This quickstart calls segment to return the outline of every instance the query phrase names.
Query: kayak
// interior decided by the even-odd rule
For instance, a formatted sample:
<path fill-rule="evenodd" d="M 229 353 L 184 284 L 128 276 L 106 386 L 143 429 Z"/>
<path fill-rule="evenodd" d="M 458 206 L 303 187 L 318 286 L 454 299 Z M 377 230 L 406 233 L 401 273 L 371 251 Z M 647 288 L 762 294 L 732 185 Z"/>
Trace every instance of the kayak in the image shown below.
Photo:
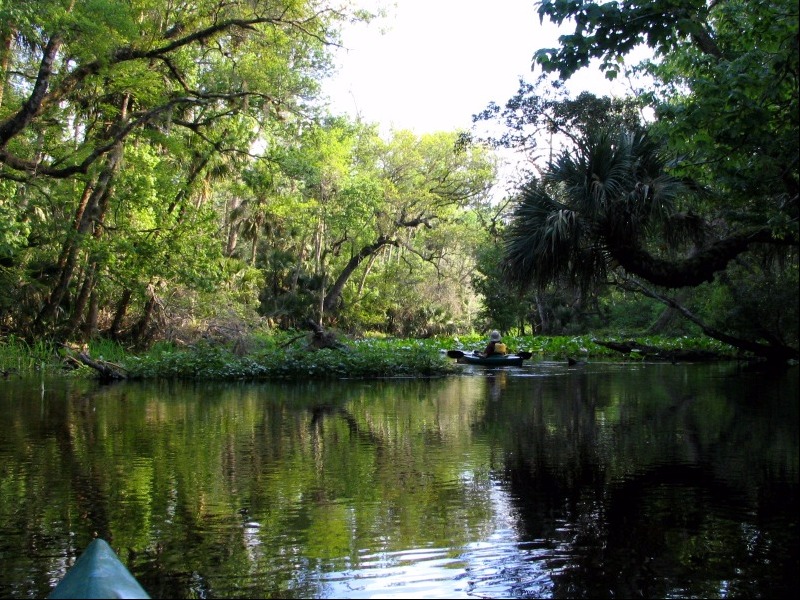
<path fill-rule="evenodd" d="M 507 354 L 486 356 L 476 353 L 467 353 L 457 350 L 451 350 L 446 353 L 449 357 L 457 359 L 458 362 L 469 364 L 494 367 L 509 366 L 521 366 L 524 360 L 528 359 L 533 355 L 529 352 L 522 352 Z"/>
<path fill-rule="evenodd" d="M 124 565 L 108 543 L 96 537 L 88 546 L 49 595 L 49 599 L 91 599 L 112 598 L 149 599 L 150 597 Z"/>

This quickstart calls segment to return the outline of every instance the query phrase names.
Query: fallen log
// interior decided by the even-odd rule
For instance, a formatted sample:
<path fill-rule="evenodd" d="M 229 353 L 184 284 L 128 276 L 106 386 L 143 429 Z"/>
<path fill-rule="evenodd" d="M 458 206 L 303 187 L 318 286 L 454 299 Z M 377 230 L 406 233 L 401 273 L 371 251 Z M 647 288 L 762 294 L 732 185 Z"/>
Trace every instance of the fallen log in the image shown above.
<path fill-rule="evenodd" d="M 99 374 L 99 378 L 104 381 L 112 381 L 123 380 L 128 377 L 123 373 L 124 367 L 105 361 L 92 359 L 87 352 L 82 350 L 78 351 L 66 344 L 61 345 L 70 353 L 67 358 L 85 365 L 96 370 Z"/>
<path fill-rule="evenodd" d="M 323 327 L 311 319 L 307 319 L 306 323 L 312 333 L 308 336 L 307 347 L 310 350 L 318 350 L 326 348 L 341 350 L 346 346 L 338 340 L 336 334 L 329 331 L 325 331 Z"/>
<path fill-rule="evenodd" d="M 716 352 L 706 350 L 686 349 L 666 349 L 648 345 L 642 344 L 633 340 L 620 342 L 593 340 L 595 344 L 608 348 L 621 353 L 628 354 L 634 353 L 644 359 L 674 362 L 710 362 L 727 358 Z"/>

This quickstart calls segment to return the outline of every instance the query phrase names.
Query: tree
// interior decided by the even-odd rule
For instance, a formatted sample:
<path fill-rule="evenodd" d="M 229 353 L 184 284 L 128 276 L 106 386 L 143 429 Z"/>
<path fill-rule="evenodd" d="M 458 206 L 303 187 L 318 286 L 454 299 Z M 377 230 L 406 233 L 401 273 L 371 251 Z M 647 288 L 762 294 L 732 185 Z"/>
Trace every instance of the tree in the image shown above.
<path fill-rule="evenodd" d="M 294 253 L 306 257 L 302 268 L 309 282 L 314 282 L 319 303 L 315 311 L 316 317 L 340 318 L 347 309 L 344 299 L 357 304 L 369 292 L 366 285 L 373 270 L 383 273 L 397 262 L 412 264 L 432 276 L 455 254 L 451 240 L 443 239 L 439 231 L 459 218 L 461 211 L 485 200 L 494 175 L 493 156 L 482 146 L 459 147 L 456 134 L 442 133 L 418 137 L 407 131 L 394 132 L 387 141 L 380 137 L 375 126 L 333 118 L 322 123 L 320 127 L 306 130 L 295 146 L 274 148 L 271 156 L 293 182 L 300 198 L 291 202 L 291 211 L 280 218 L 301 242 Z M 276 197 L 273 210 L 281 203 Z"/>
<path fill-rule="evenodd" d="M 685 184 L 667 173 L 666 163 L 646 133 L 596 132 L 573 152 L 565 151 L 551 165 L 541 181 L 534 180 L 523 191 L 508 232 L 504 267 L 507 278 L 523 287 L 531 284 L 543 288 L 564 278 L 583 289 L 592 289 L 612 279 L 619 285 L 646 293 L 681 311 L 700 325 L 707 334 L 760 356 L 783 360 L 797 357 L 796 340 L 781 338 L 776 331 L 767 333 L 766 320 L 757 338 L 740 338 L 707 325 L 673 300 L 644 286 L 640 279 L 663 288 L 698 286 L 720 272 L 725 273 L 729 263 L 747 250 L 751 244 L 774 242 L 771 238 L 741 233 L 719 239 L 695 213 L 678 211 L 679 204 L 692 198 Z M 659 248 L 656 256 L 650 248 Z"/>
<path fill-rule="evenodd" d="M 374 216 L 375 230 L 372 242 L 362 246 L 358 253 L 351 253 L 350 259 L 329 293 L 329 304 L 336 299 L 337 290 L 341 290 L 342 274 L 346 277 L 359 262 L 382 247 L 391 245 L 416 254 L 425 260 L 435 261 L 445 249 L 425 234 L 456 216 L 460 209 L 485 201 L 494 175 L 494 161 L 481 146 L 460 147 L 456 144 L 457 135 L 444 133 L 424 135 L 418 139 L 410 133 L 401 131 L 394 134 L 391 140 L 380 152 L 377 162 L 381 202 Z M 423 236 L 422 244 L 414 243 L 417 236 Z"/>
<path fill-rule="evenodd" d="M 202 289 L 216 283 L 225 269 L 220 266 L 221 245 L 210 226 L 217 219 L 213 188 L 245 163 L 259 129 L 289 136 L 299 121 L 309 118 L 318 110 L 310 104 L 328 67 L 327 45 L 336 41 L 336 26 L 347 14 L 314 1 L 211 1 L 178 6 L 142 0 L 128 3 L 38 1 L 24 0 L 0 7 L 0 85 L 3 91 L 0 110 L 0 211 L 7 219 L 0 229 L 0 256 L 4 279 L 13 283 L 13 292 L 0 298 L 1 319 L 19 332 L 71 336 L 80 324 L 87 333 L 95 329 L 98 306 L 117 306 L 110 332 L 116 336 L 133 300 L 141 302 L 141 330 L 161 303 L 154 293 L 165 285 Z"/>
<path fill-rule="evenodd" d="M 553 81 L 546 75 L 542 75 L 532 84 L 520 79 L 517 93 L 501 107 L 493 101 L 481 112 L 473 116 L 473 122 L 477 124 L 486 121 L 499 123 L 502 127 L 497 134 L 485 135 L 485 140 L 495 147 L 512 149 L 523 154 L 533 164 L 542 149 L 548 153 L 544 160 L 552 160 L 555 144 L 562 140 L 575 145 L 590 132 L 599 128 L 619 127 L 624 128 L 638 127 L 643 119 L 641 112 L 643 103 L 639 98 L 621 98 L 598 97 L 588 92 L 582 92 L 576 97 L 571 97 L 560 80 Z"/>
<path fill-rule="evenodd" d="M 639 91 L 655 111 L 654 134 L 665 139 L 668 149 L 684 159 L 674 166 L 675 175 L 690 177 L 713 193 L 708 202 L 726 206 L 725 220 L 736 224 L 759 221 L 776 237 L 797 245 L 800 139 L 798 100 L 800 76 L 797 4 L 790 0 L 707 2 L 703 0 L 631 0 L 623 3 L 555 2 L 548 0 L 539 3 L 539 15 L 560 24 L 569 19 L 575 23 L 575 33 L 560 37 L 560 48 L 538 50 L 534 60 L 547 72 L 558 72 L 562 78 L 568 78 L 592 59 L 599 59 L 608 77 L 615 77 L 626 56 L 636 45 L 645 44 L 655 52 L 654 58 L 632 68 L 633 74 L 645 73 L 653 78 L 653 86 Z"/>
<path fill-rule="evenodd" d="M 535 180 L 524 190 L 509 243 L 508 270 L 516 279 L 543 285 L 563 275 L 586 285 L 609 277 L 656 297 L 694 321 L 707 333 L 760 355 L 780 360 L 798 357 L 798 326 L 796 284 L 790 306 L 765 301 L 754 313 L 754 282 L 769 282 L 777 299 L 797 281 L 798 211 L 798 46 L 796 5 L 783 0 L 759 3 L 643 0 L 618 3 L 541 1 L 539 13 L 557 23 L 573 20 L 576 33 L 560 37 L 560 48 L 539 50 L 534 57 L 539 65 L 566 78 L 598 57 L 609 77 L 617 76 L 624 57 L 641 42 L 653 48 L 657 58 L 637 67 L 655 78 L 652 88 L 639 91 L 654 109 L 655 119 L 645 136 L 628 128 L 592 128 L 581 133 L 578 143 L 555 159 L 540 182 Z M 671 297 L 667 290 L 689 287 L 706 294 L 725 289 L 727 302 L 705 303 L 707 316 L 722 327 L 714 327 Z M 737 315 L 746 304 L 759 325 L 746 327 Z M 777 311 L 787 316 L 779 326 L 772 317 Z"/>

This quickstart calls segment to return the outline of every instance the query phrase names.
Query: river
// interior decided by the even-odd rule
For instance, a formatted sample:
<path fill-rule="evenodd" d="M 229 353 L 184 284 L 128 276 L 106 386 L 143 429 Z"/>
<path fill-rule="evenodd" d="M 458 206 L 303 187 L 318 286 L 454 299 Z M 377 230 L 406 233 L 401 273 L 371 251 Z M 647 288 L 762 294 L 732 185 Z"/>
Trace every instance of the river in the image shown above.
<path fill-rule="evenodd" d="M 798 367 L 776 376 L 748 372 L 735 364 L 696 365 L 593 363 L 578 367 L 535 361 L 522 367 L 493 370 L 465 366 L 462 374 L 439 379 L 278 383 L 123 382 L 106 386 L 86 380 L 12 377 L 0 383 L 0 598 L 45 598 L 94 535 L 106 539 L 152 597 L 193 598 L 769 598 L 795 595 L 800 574 L 798 516 Z"/>

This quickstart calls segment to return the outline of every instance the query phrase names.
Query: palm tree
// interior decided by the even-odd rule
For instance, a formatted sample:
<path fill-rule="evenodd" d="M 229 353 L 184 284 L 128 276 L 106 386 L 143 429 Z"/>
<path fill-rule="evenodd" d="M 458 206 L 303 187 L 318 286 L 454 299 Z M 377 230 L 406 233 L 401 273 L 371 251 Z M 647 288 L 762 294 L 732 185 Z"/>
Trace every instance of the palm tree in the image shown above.
<path fill-rule="evenodd" d="M 531 284 L 541 288 L 564 277 L 585 288 L 606 279 L 609 270 L 629 261 L 624 253 L 643 248 L 649 235 L 659 228 L 665 228 L 669 239 L 683 238 L 697 231 L 687 226 L 693 219 L 676 218 L 675 199 L 687 189 L 680 181 L 665 172 L 666 162 L 659 151 L 658 145 L 643 132 L 605 130 L 587 135 L 578 145 L 574 152 L 564 151 L 552 162 L 542 178 L 531 182 L 523 189 L 506 237 L 505 274 L 510 281 L 523 287 Z"/>
<path fill-rule="evenodd" d="M 729 263 L 757 245 L 775 249 L 796 247 L 798 241 L 792 236 L 776 236 L 768 225 L 727 220 L 724 211 L 711 211 L 706 219 L 690 210 L 678 211 L 679 206 L 691 204 L 699 208 L 714 204 L 703 202 L 704 191 L 669 174 L 667 161 L 656 142 L 643 131 L 603 130 L 587 134 L 572 151 L 564 151 L 551 163 L 541 179 L 531 181 L 521 193 L 505 238 L 503 273 L 509 282 L 523 288 L 534 286 L 541 289 L 564 280 L 585 290 L 607 282 L 613 273 L 617 284 L 657 299 L 701 327 L 706 335 L 770 360 L 798 359 L 797 332 L 789 324 L 788 331 L 760 332 L 755 336 L 741 329 L 735 336 L 715 328 L 663 293 L 646 286 L 642 281 L 661 288 L 695 287 L 712 280 L 719 272 L 725 280 Z M 724 329 L 731 330 L 732 324 L 727 318 L 720 321 Z M 797 323 L 790 314 L 786 323 Z M 761 330 L 767 321 L 760 319 Z"/>

